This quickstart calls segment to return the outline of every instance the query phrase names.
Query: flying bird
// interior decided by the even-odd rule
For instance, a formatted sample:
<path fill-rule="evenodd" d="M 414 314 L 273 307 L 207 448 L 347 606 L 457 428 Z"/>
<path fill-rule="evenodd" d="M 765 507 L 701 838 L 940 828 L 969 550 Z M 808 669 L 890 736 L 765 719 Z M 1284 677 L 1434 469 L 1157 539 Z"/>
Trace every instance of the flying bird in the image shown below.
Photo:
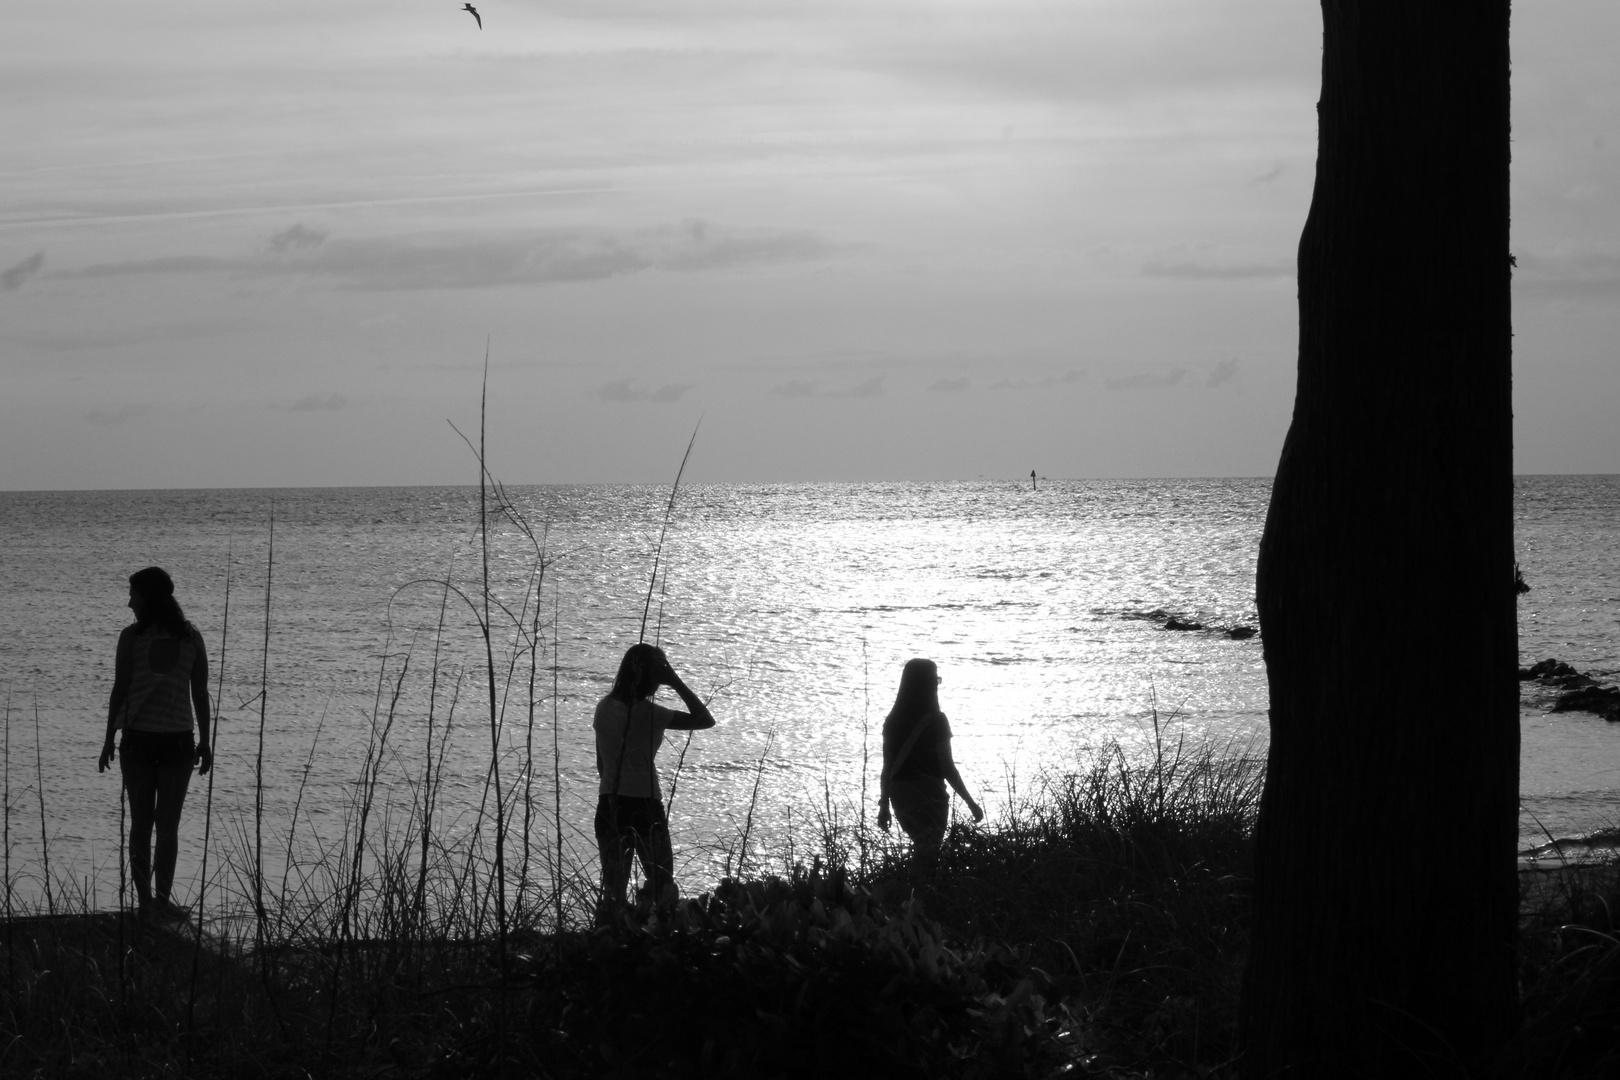
<path fill-rule="evenodd" d="M 462 9 L 472 14 L 476 21 L 480 30 L 482 29 L 482 22 L 480 14 L 474 6 L 470 3 L 465 3 Z"/>

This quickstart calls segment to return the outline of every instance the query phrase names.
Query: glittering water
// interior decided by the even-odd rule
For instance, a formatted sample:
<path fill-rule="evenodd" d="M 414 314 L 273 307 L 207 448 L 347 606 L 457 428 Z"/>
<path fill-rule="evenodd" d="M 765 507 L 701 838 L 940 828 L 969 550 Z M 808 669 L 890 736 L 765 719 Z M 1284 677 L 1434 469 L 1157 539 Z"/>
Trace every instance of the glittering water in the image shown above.
<path fill-rule="evenodd" d="M 694 736 L 681 764 L 673 814 L 684 877 L 695 886 L 713 878 L 719 849 L 735 842 L 759 775 L 751 846 L 776 852 L 819 806 L 860 797 L 863 748 L 872 751 L 904 660 L 922 654 L 939 662 L 961 772 L 990 808 L 1044 768 L 1066 766 L 1109 738 L 1145 747 L 1155 712 L 1179 735 L 1264 752 L 1266 691 L 1259 639 L 1233 640 L 1222 629 L 1255 624 L 1252 572 L 1270 484 L 1262 479 L 1044 483 L 1039 491 L 1002 483 L 690 486 L 680 493 L 646 627 L 719 718 L 720 727 Z M 296 803 L 300 844 L 338 836 L 376 717 L 391 713 L 385 775 L 399 821 L 422 768 L 431 694 L 436 732 L 451 724 L 445 779 L 446 829 L 470 830 L 488 786 L 491 734 L 483 650 L 475 489 L 0 493 L 0 587 L 10 631 L 0 642 L 9 711 L 12 868 L 26 895 L 41 863 L 38 793 L 42 785 L 53 869 L 110 901 L 116 873 L 117 780 L 94 772 L 129 572 L 153 562 L 169 568 L 224 677 L 216 804 L 227 837 L 250 816 L 263 686 L 266 833 L 283 842 Z M 532 758 L 537 830 L 551 831 L 553 715 L 566 840 L 586 862 L 595 779 L 588 715 L 640 627 L 668 489 L 596 486 L 512 489 L 510 495 L 537 532 L 533 542 L 510 523 L 493 532 L 490 551 L 502 787 L 510 792 Z M 1586 670 L 1620 671 L 1620 582 L 1611 553 L 1620 549 L 1620 481 L 1610 476 L 1520 479 L 1517 550 L 1534 589 L 1520 602 L 1523 657 L 1559 656 Z M 1527 697 L 1524 719 L 1525 846 L 1542 839 L 1536 821 L 1561 834 L 1619 822 L 1620 728 L 1584 714 L 1542 715 L 1547 702 Z M 183 831 L 181 880 L 196 872 L 203 786 L 195 782 Z M 536 542 L 546 549 L 536 660 L 513 644 L 533 631 Z M 271 505 L 275 513 L 267 682 L 262 681 Z M 667 787 L 683 745 L 678 738 L 659 757 Z M 1209 629 L 1182 633 L 1160 629 L 1171 614 Z M 33 754 L 36 707 L 42 755 Z M 469 599 L 437 584 L 448 577 Z"/>

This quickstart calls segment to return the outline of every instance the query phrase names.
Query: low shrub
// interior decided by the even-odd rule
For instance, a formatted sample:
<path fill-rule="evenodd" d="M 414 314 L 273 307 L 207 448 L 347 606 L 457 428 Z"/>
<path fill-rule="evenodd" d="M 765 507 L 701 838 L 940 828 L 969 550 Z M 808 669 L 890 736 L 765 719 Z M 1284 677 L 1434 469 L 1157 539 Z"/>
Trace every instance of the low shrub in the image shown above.
<path fill-rule="evenodd" d="M 817 864 L 810 871 L 743 882 L 726 878 L 716 889 L 663 915 L 631 916 L 588 934 L 571 936 L 551 955 L 532 958 L 524 1010 L 535 1022 L 512 1035 L 518 1054 L 554 1076 L 637 1078 L 820 1076 L 983 1077 L 1041 1075 L 1068 1060 L 1076 1040 L 1041 992 L 1024 953 L 999 944 L 953 945 L 917 899 L 887 900 L 851 882 L 842 867 L 824 875 Z M 484 1031 L 436 1070 L 441 1075 L 484 1075 L 497 1051 Z"/>

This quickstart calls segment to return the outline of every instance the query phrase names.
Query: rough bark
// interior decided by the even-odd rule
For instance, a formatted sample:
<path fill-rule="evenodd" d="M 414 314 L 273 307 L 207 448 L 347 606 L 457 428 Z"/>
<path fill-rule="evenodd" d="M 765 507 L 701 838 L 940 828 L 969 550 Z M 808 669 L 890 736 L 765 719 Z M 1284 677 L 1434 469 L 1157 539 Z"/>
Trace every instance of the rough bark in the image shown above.
<path fill-rule="evenodd" d="M 1508 0 L 1323 0 L 1324 52 L 1316 184 L 1299 251 L 1300 332 L 1296 407 L 1280 459 L 1260 554 L 1257 592 L 1270 690 L 1271 748 L 1257 832 L 1253 942 L 1241 1008 L 1244 1077 L 1453 1075 L 1477 1067 L 1504 1041 L 1516 1021 L 1517 645 L 1512 543 L 1511 352 L 1509 222 Z"/>

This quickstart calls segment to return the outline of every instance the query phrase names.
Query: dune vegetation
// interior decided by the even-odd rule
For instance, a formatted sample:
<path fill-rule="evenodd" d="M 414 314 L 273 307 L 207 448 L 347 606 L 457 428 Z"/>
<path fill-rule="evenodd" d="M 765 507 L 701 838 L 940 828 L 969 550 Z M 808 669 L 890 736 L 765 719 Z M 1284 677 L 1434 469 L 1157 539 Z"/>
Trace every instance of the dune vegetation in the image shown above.
<path fill-rule="evenodd" d="M 490 743 L 483 798 L 470 828 L 445 829 L 440 803 L 447 729 L 428 706 L 426 755 L 405 778 L 394 774 L 398 695 L 380 671 L 369 736 L 336 834 L 315 843 L 265 833 L 262 768 L 254 770 L 254 816 L 222 828 L 199 790 L 205 857 L 191 923 L 142 921 L 122 880 L 116 909 L 99 908 L 93 890 L 50 867 L 42 795 L 39 811 L 44 867 L 13 867 L 12 842 L 32 812 L 10 789 L 11 712 L 7 711 L 0 1076 L 529 1077 L 1211 1077 L 1237 1074 L 1236 1016 L 1247 946 L 1252 835 L 1264 764 L 1239 748 L 1190 745 L 1159 727 L 1148 751 L 1106 745 L 1071 770 L 1034 776 L 982 825 L 953 824 L 937 860 L 925 865 L 830 788 L 803 810 L 785 848 L 760 858 L 742 834 L 710 839 L 726 873 L 669 909 L 645 900 L 597 925 L 595 869 L 563 837 L 555 715 L 546 715 L 546 533 L 528 522 L 486 472 L 480 511 L 485 556 L 482 593 L 433 582 L 479 618 Z M 1620 901 L 1620 866 L 1599 861 L 1523 877 L 1521 968 L 1525 1022 L 1498 1072 L 1503 1077 L 1608 1077 L 1620 1060 L 1620 950 L 1612 915 Z M 501 521 L 531 542 L 534 563 L 520 603 L 490 595 L 486 534 Z M 523 725 L 521 760 L 510 760 L 509 724 Z M 258 760 L 262 762 L 265 698 L 259 696 Z"/>

